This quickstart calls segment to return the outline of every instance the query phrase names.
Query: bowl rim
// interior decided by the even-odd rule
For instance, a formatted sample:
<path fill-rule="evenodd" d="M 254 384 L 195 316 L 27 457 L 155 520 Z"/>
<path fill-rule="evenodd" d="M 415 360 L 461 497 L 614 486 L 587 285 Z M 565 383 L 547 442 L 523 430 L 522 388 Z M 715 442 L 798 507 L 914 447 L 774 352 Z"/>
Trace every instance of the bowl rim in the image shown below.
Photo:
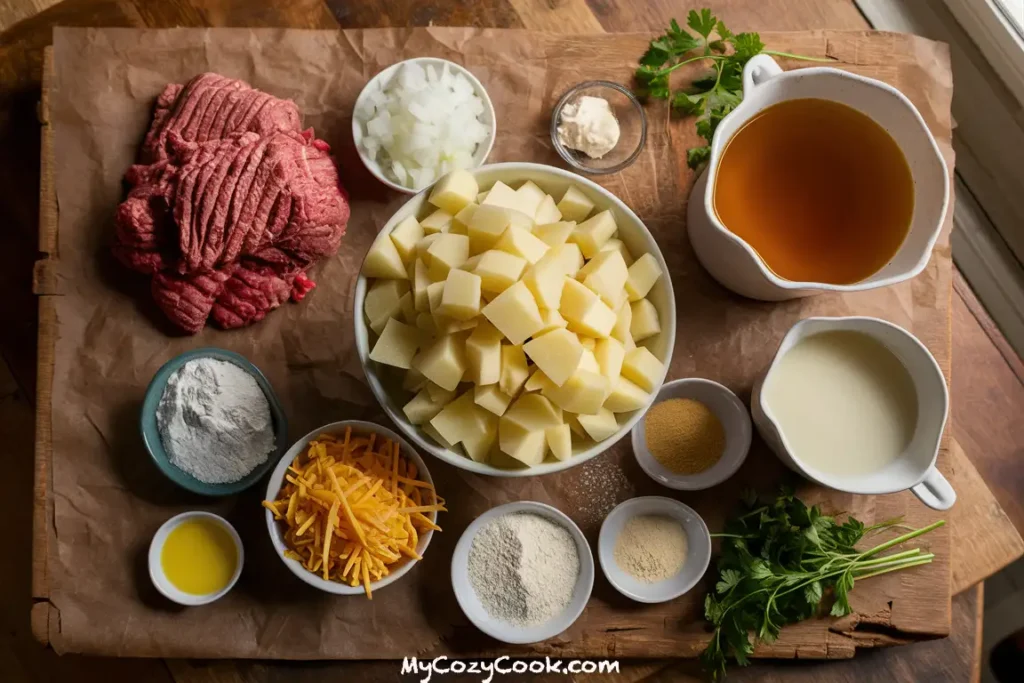
<path fill-rule="evenodd" d="M 353 297 L 353 313 L 356 347 L 363 373 L 376 399 L 391 420 L 403 434 L 426 452 L 453 466 L 479 474 L 501 477 L 530 477 L 560 472 L 582 464 L 606 451 L 627 435 L 657 397 L 658 391 L 651 392 L 648 404 L 635 412 L 614 435 L 563 461 L 543 462 L 538 465 L 521 469 L 502 469 L 486 463 L 479 463 L 461 454 L 442 447 L 428 440 L 419 427 L 408 425 L 404 415 L 400 415 L 390 407 L 387 393 L 376 372 L 371 370 L 369 358 L 369 332 L 361 309 L 368 288 L 367 279 L 360 266 Z M 577 184 L 603 197 L 609 205 L 637 224 L 650 245 L 649 251 L 663 270 L 668 306 L 666 310 L 658 310 L 666 345 L 663 372 L 657 383 L 659 390 L 665 381 L 673 356 L 677 326 L 675 294 L 669 269 L 659 245 L 642 220 L 619 198 L 593 181 L 567 169 L 529 162 L 502 162 L 482 166 L 472 170 L 474 174 L 495 171 L 523 171 L 550 174 L 570 183 Z M 428 187 L 399 207 L 383 225 L 374 239 L 380 239 L 380 234 L 394 227 L 396 217 L 413 201 L 425 200 L 431 188 Z"/>
<path fill-rule="evenodd" d="M 753 427 L 749 411 L 736 394 L 727 387 L 710 379 L 695 377 L 674 379 L 663 384 L 648 409 L 659 402 L 675 397 L 669 395 L 678 387 L 693 386 L 698 385 L 707 387 L 721 395 L 742 418 L 739 423 L 738 445 L 735 450 L 727 448 L 721 457 L 727 466 L 713 478 L 697 483 L 695 479 L 705 473 L 687 475 L 672 473 L 662 467 L 663 472 L 655 470 L 651 467 L 656 460 L 647 447 L 643 435 L 642 421 L 638 421 L 631 429 L 631 441 L 634 457 L 641 468 L 652 480 L 668 488 L 683 491 L 697 491 L 709 489 L 726 481 L 736 473 L 748 457 L 752 441 Z M 716 413 L 724 425 L 725 420 Z M 737 454 L 730 457 L 730 451 Z"/>
<path fill-rule="evenodd" d="M 537 501 L 524 500 L 507 503 L 490 508 L 471 522 L 461 535 L 452 554 L 450 577 L 456 601 L 466 618 L 483 633 L 502 642 L 510 644 L 526 644 L 538 642 L 558 636 L 574 624 L 588 604 L 592 593 L 596 570 L 592 551 L 586 537 L 578 526 L 568 515 L 551 505 Z M 543 635 L 521 636 L 509 635 L 515 631 L 524 631 L 521 627 L 503 624 L 496 620 L 481 621 L 475 618 L 467 607 L 473 589 L 468 574 L 468 556 L 472 541 L 486 523 L 498 517 L 521 512 L 530 512 L 549 519 L 554 519 L 566 529 L 576 543 L 580 562 L 580 573 L 570 603 L 562 613 L 543 624 L 528 628 Z M 574 602 L 580 603 L 572 608 Z"/>
<path fill-rule="evenodd" d="M 592 175 L 606 175 L 616 173 L 626 168 L 634 163 L 646 145 L 648 123 L 644 109 L 638 98 L 627 88 L 621 84 L 606 80 L 589 80 L 580 83 L 568 89 L 558 100 L 552 111 L 550 127 L 550 136 L 553 147 L 562 159 L 574 170 Z M 557 132 L 560 116 L 564 107 L 576 94 L 585 89 L 602 87 L 610 88 L 626 96 L 640 117 L 640 138 L 636 147 L 628 157 L 619 163 L 612 166 L 601 168 L 595 168 L 581 164 L 569 150 L 558 139 Z"/>
<path fill-rule="evenodd" d="M 161 473 L 175 484 L 191 492 L 210 497 L 233 495 L 249 488 L 258 482 L 272 467 L 289 442 L 287 417 L 277 395 L 269 381 L 256 365 L 239 353 L 218 347 L 201 347 L 175 355 L 160 366 L 147 386 L 140 410 L 139 424 L 141 436 L 147 452 Z M 250 374 L 260 387 L 267 399 L 274 424 L 275 440 L 275 450 L 267 456 L 266 460 L 237 482 L 220 483 L 205 483 L 171 463 L 160 438 L 156 418 L 156 411 L 170 376 L 187 363 L 198 358 L 212 358 L 233 363 Z"/>
<path fill-rule="evenodd" d="M 180 513 L 165 521 L 154 534 L 150 542 L 147 559 L 149 577 L 154 587 L 167 599 L 184 606 L 197 606 L 212 603 L 227 594 L 237 582 L 241 574 L 245 559 L 243 543 L 237 531 L 231 523 L 219 515 L 204 510 L 193 510 Z M 213 593 L 202 595 L 190 594 L 180 590 L 166 577 L 161 562 L 162 550 L 170 533 L 184 522 L 197 518 L 210 519 L 219 524 L 227 531 L 235 546 L 237 554 L 236 568 L 231 578 L 224 588 Z"/>
<path fill-rule="evenodd" d="M 301 451 L 315 438 L 321 434 L 342 431 L 347 427 L 369 431 L 394 439 L 400 444 L 403 454 L 412 459 L 417 466 L 419 478 L 434 486 L 434 482 L 424 459 L 401 435 L 381 424 L 362 420 L 341 420 L 324 425 L 309 432 L 293 444 L 279 459 L 268 481 L 264 500 L 273 501 L 280 491 L 284 478 L 284 473 Z M 354 587 L 334 581 L 327 581 L 302 566 L 299 562 L 284 555 L 285 547 L 280 528 L 272 513 L 264 507 L 264 515 L 270 540 L 278 557 L 292 573 L 305 583 L 325 592 L 338 595 L 366 595 L 362 584 Z M 408 558 L 404 564 L 384 578 L 371 582 L 371 590 L 376 591 L 395 582 L 417 565 L 418 561 Z M 435 531 L 431 529 L 419 536 L 417 552 L 423 557 Z M 436 525 L 437 513 L 432 512 L 431 519 Z"/>
<path fill-rule="evenodd" d="M 467 67 L 443 58 L 426 56 L 403 60 L 387 66 L 369 79 L 355 99 L 352 111 L 352 139 L 359 158 L 365 168 L 379 181 L 390 188 L 404 194 L 417 195 L 420 190 L 398 184 L 386 177 L 380 169 L 379 163 L 369 159 L 356 141 L 358 125 L 354 112 L 369 91 L 371 85 L 391 76 L 395 72 L 403 65 L 409 63 L 445 63 L 456 71 L 465 75 L 484 104 L 484 116 L 490 119 L 488 136 L 478 147 L 473 156 L 474 166 L 466 170 L 472 170 L 484 165 L 492 149 L 497 136 L 497 119 L 495 109 L 487 91 L 481 82 Z"/>
<path fill-rule="evenodd" d="M 635 601 L 650 604 L 667 602 L 691 591 L 701 580 L 707 572 L 712 554 L 712 541 L 709 529 L 703 517 L 692 508 L 678 500 L 663 496 L 640 496 L 623 501 L 610 511 L 602 523 L 598 538 L 598 561 L 607 580 L 621 594 Z M 614 543 L 617 537 L 612 539 L 611 525 L 617 517 L 627 516 L 630 518 L 637 515 L 631 509 L 645 504 L 652 505 L 655 509 L 666 510 L 672 509 L 690 513 L 698 524 L 706 543 L 707 552 L 702 555 L 700 560 L 702 567 L 689 582 L 681 584 L 681 588 L 667 593 L 662 597 L 656 598 L 638 593 L 627 588 L 618 581 L 616 571 L 626 573 L 622 570 L 610 571 L 608 562 L 614 562 Z M 687 547 L 693 547 L 689 542 Z"/>

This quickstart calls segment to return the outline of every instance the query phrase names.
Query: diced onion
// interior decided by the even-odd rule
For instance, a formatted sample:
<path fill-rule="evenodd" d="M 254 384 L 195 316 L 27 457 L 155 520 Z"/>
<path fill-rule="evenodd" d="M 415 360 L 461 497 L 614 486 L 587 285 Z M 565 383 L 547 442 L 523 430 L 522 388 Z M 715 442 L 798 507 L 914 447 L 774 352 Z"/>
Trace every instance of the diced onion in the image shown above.
<path fill-rule="evenodd" d="M 354 113 L 357 124 L 356 143 L 367 157 L 377 162 L 386 177 L 402 186 L 418 189 L 428 186 L 441 176 L 455 169 L 471 167 L 477 146 L 485 141 L 490 129 L 479 118 L 485 108 L 482 100 L 475 92 L 472 84 L 462 73 L 452 73 L 446 64 L 439 68 L 429 65 L 425 68 L 413 63 L 404 65 L 383 89 L 375 82 L 371 82 L 369 91 Z"/>

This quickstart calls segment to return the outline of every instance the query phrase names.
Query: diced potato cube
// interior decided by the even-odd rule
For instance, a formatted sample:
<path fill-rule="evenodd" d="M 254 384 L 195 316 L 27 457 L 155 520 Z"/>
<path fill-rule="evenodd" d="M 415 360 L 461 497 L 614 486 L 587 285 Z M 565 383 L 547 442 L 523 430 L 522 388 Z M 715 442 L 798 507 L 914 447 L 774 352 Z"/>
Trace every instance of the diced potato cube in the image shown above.
<path fill-rule="evenodd" d="M 584 264 L 584 260 L 582 254 L 578 245 L 570 243 L 560 245 L 550 248 L 547 255 L 558 262 L 564 274 L 569 277 L 575 277 Z"/>
<path fill-rule="evenodd" d="M 446 335 L 473 329 L 479 324 L 480 318 L 476 316 L 466 320 L 460 320 L 444 315 L 437 311 L 433 312 L 438 332 Z"/>
<path fill-rule="evenodd" d="M 403 262 L 411 261 L 417 242 L 424 237 L 424 229 L 414 216 L 408 216 L 399 223 L 390 233 L 391 238 Z"/>
<path fill-rule="evenodd" d="M 660 333 L 661 329 L 658 313 L 655 307 L 647 298 L 631 303 L 631 313 L 630 332 L 634 342 L 640 342 Z"/>
<path fill-rule="evenodd" d="M 469 240 L 468 236 L 449 233 L 439 233 L 437 237 L 429 247 L 427 252 L 429 256 L 429 274 L 432 280 L 438 281 L 446 279 L 450 270 L 459 267 L 469 258 Z"/>
<path fill-rule="evenodd" d="M 651 395 L 625 377 L 620 377 L 612 383 L 611 392 L 605 400 L 604 407 L 615 413 L 627 412 L 643 408 L 648 402 Z"/>
<path fill-rule="evenodd" d="M 600 251 L 618 251 L 622 257 L 628 268 L 634 262 L 634 260 L 628 249 L 620 239 L 616 238 L 611 238 L 601 247 Z"/>
<path fill-rule="evenodd" d="M 429 267 L 431 258 L 429 254 L 429 249 L 437 239 L 439 239 L 441 235 L 440 233 L 434 233 L 429 235 L 425 235 L 417 244 L 415 250 L 415 255 L 417 259 L 421 259 Z"/>
<path fill-rule="evenodd" d="M 474 212 L 468 223 L 468 235 L 470 242 L 470 251 L 474 254 L 478 254 L 493 248 L 511 223 L 512 217 L 511 211 L 507 208 L 490 205 L 481 205 Z"/>
<path fill-rule="evenodd" d="M 611 336 L 623 343 L 625 345 L 634 342 L 631 333 L 632 309 L 629 302 L 624 302 L 618 309 L 616 322 L 612 329 Z"/>
<path fill-rule="evenodd" d="M 548 245 L 535 236 L 526 228 L 510 224 L 496 244 L 496 248 L 523 258 L 531 264 L 537 263 L 549 249 Z"/>
<path fill-rule="evenodd" d="M 564 219 L 580 222 L 586 219 L 594 207 L 594 203 L 579 189 L 575 186 L 570 186 L 565 193 L 557 205 Z"/>
<path fill-rule="evenodd" d="M 498 385 L 503 392 L 513 397 L 517 395 L 527 379 L 529 375 L 527 360 L 522 346 L 516 345 L 501 345 L 501 370 Z"/>
<path fill-rule="evenodd" d="M 662 274 L 662 269 L 652 254 L 646 253 L 637 260 L 633 265 L 628 268 L 628 277 L 624 287 L 631 302 L 639 301 L 647 296 L 653 286 Z"/>
<path fill-rule="evenodd" d="M 464 350 L 461 340 L 452 335 L 445 335 L 440 337 L 428 348 L 424 350 L 413 359 L 412 365 L 431 381 L 443 388 L 450 391 L 454 391 L 462 379 L 466 369 Z"/>
<path fill-rule="evenodd" d="M 481 206 L 487 205 L 500 207 L 520 211 L 521 199 L 513 189 L 501 181 L 497 181 L 490 189 L 486 197 L 480 202 Z"/>
<path fill-rule="evenodd" d="M 460 234 L 468 234 L 468 227 L 476 211 L 480 206 L 476 203 L 470 203 L 464 207 L 461 211 L 454 215 L 451 226 L 448 231 Z"/>
<path fill-rule="evenodd" d="M 395 318 L 390 318 L 368 357 L 372 360 L 384 364 L 409 370 L 413 358 L 419 345 L 420 335 L 416 328 L 400 322 Z"/>
<path fill-rule="evenodd" d="M 562 410 L 553 404 L 548 398 L 536 393 L 527 393 L 522 395 L 509 407 L 504 416 L 505 419 L 518 425 L 529 431 L 541 430 L 562 424 Z"/>
<path fill-rule="evenodd" d="M 478 254 L 479 255 L 472 256 L 463 263 L 458 269 L 468 272 L 475 273 L 476 269 L 480 262 L 482 255 Z"/>
<path fill-rule="evenodd" d="M 583 348 L 581 343 L 582 352 L 580 360 L 578 365 L 578 369 L 596 373 L 600 373 L 602 372 L 601 368 L 593 351 L 587 348 Z"/>
<path fill-rule="evenodd" d="M 555 329 L 564 328 L 567 326 L 567 322 L 561 315 L 557 309 L 552 309 L 540 308 L 540 312 L 543 323 L 543 327 L 534 334 L 535 337 Z"/>
<path fill-rule="evenodd" d="M 595 415 L 579 415 L 578 420 L 580 424 L 589 436 L 596 441 L 601 441 L 610 437 L 618 431 L 619 427 L 614 414 L 609 410 L 605 408 L 601 408 Z"/>
<path fill-rule="evenodd" d="M 604 401 L 609 388 L 609 381 L 601 374 L 584 370 L 578 370 L 560 387 L 555 387 L 543 393 L 563 410 L 579 414 L 596 414 L 600 409 Z"/>
<path fill-rule="evenodd" d="M 479 254 L 479 261 L 474 271 L 481 279 L 481 286 L 484 291 L 500 293 L 518 281 L 527 265 L 527 261 L 522 257 L 497 249 L 492 249 Z"/>
<path fill-rule="evenodd" d="M 428 293 L 428 288 L 431 283 L 428 273 L 428 267 L 422 259 L 416 259 L 414 266 L 413 288 L 414 304 L 417 311 L 422 312 L 430 312 Z"/>
<path fill-rule="evenodd" d="M 538 206 L 534 215 L 534 219 L 536 223 L 553 223 L 561 220 L 562 216 L 553 198 L 549 195 L 545 196 Z"/>
<path fill-rule="evenodd" d="M 622 365 L 622 376 L 631 381 L 645 391 L 649 393 L 654 391 L 657 385 L 662 379 L 665 369 L 664 364 L 645 347 L 640 346 L 626 353 Z"/>
<path fill-rule="evenodd" d="M 401 309 L 401 297 L 409 291 L 409 282 L 404 280 L 392 280 L 378 279 L 371 285 L 364 299 L 364 311 L 372 329 L 379 335 L 383 330 L 388 318 L 397 317 Z"/>
<path fill-rule="evenodd" d="M 601 252 L 581 269 L 581 273 L 589 267 L 590 269 L 583 279 L 583 284 L 599 295 L 609 307 L 619 303 L 628 274 L 626 265 L 621 255 L 617 250 L 607 252 Z"/>
<path fill-rule="evenodd" d="M 483 203 L 486 198 L 488 194 L 488 191 L 482 191 L 477 194 L 476 201 L 478 205 Z"/>
<path fill-rule="evenodd" d="M 517 226 L 527 231 L 532 233 L 535 226 L 535 223 L 531 217 L 519 211 L 514 210 L 510 210 L 510 227 Z"/>
<path fill-rule="evenodd" d="M 512 207 L 532 217 L 536 214 L 537 209 L 547 194 L 531 181 L 525 181 L 516 191 L 518 206 Z"/>
<path fill-rule="evenodd" d="M 543 324 L 536 301 L 526 285 L 521 280 L 505 290 L 483 308 L 482 313 L 512 344 L 519 345 L 542 328 Z"/>
<path fill-rule="evenodd" d="M 430 234 L 449 231 L 453 221 L 453 215 L 441 209 L 438 209 L 419 222 L 425 234 Z"/>
<path fill-rule="evenodd" d="M 444 448 L 450 450 L 454 448 L 454 445 L 446 441 L 429 422 L 428 422 L 421 425 L 420 427 L 424 433 Z"/>
<path fill-rule="evenodd" d="M 415 326 L 417 314 L 414 304 L 413 296 L 412 292 L 407 292 L 400 298 L 399 303 L 401 311 L 402 321 L 408 324 Z M 401 282 L 405 281 L 397 281 Z"/>
<path fill-rule="evenodd" d="M 414 392 L 418 392 L 425 387 L 428 381 L 416 368 L 410 368 L 406 373 L 403 380 L 402 388 L 408 391 Z"/>
<path fill-rule="evenodd" d="M 441 302 L 437 309 L 440 314 L 463 321 L 476 317 L 480 313 L 481 291 L 481 279 L 479 275 L 456 269 L 451 269 L 444 284 Z"/>
<path fill-rule="evenodd" d="M 584 348 L 589 350 L 593 352 L 596 348 L 596 344 L 598 340 L 592 337 L 584 336 L 579 336 L 580 343 Z"/>
<path fill-rule="evenodd" d="M 599 365 L 601 374 L 608 378 L 613 388 L 620 375 L 625 355 L 625 349 L 621 342 L 611 336 L 597 341 L 594 351 L 595 357 Z"/>
<path fill-rule="evenodd" d="M 569 240 L 579 245 L 584 257 L 588 259 L 592 258 L 599 252 L 601 247 L 611 238 L 616 229 L 616 225 L 610 211 L 606 210 L 597 214 L 591 218 L 577 225 Z"/>
<path fill-rule="evenodd" d="M 556 256 L 546 255 L 528 268 L 523 276 L 522 281 L 530 291 L 539 307 L 555 310 L 559 309 L 561 303 L 562 291 L 566 279 L 563 273 L 563 268 Z"/>
<path fill-rule="evenodd" d="M 578 281 L 566 276 L 563 281 L 564 284 L 560 299 L 559 312 L 568 321 L 569 325 L 583 320 L 589 310 L 600 302 L 598 295 Z"/>
<path fill-rule="evenodd" d="M 454 399 L 455 395 L 455 391 L 446 389 L 433 382 L 428 379 L 424 387 L 427 391 L 432 401 L 445 405 Z"/>
<path fill-rule="evenodd" d="M 556 385 L 538 368 L 534 366 L 529 377 L 524 385 L 523 390 L 527 392 L 540 391 L 544 391 L 550 388 L 556 388 Z"/>
<path fill-rule="evenodd" d="M 408 271 L 394 243 L 388 234 L 380 233 L 371 246 L 363 262 L 362 273 L 368 278 L 408 279 Z"/>
<path fill-rule="evenodd" d="M 572 456 L 571 433 L 571 427 L 564 423 L 559 425 L 550 427 L 545 430 L 545 438 L 549 449 L 556 459 L 560 461 L 568 460 Z"/>
<path fill-rule="evenodd" d="M 427 291 L 428 305 L 431 312 L 435 312 L 440 305 L 443 297 L 443 293 L 445 282 L 441 281 L 442 282 L 434 282 L 427 286 Z"/>
<path fill-rule="evenodd" d="M 616 321 L 616 314 L 602 300 L 596 300 L 583 316 L 575 320 L 569 319 L 567 315 L 568 329 L 582 335 L 598 338 L 608 337 Z M 567 284 L 572 280 L 566 279 Z"/>
<path fill-rule="evenodd" d="M 439 332 L 436 321 L 432 314 L 428 312 L 422 312 L 417 315 L 416 323 L 416 327 L 422 331 L 426 336 L 436 337 Z"/>
<path fill-rule="evenodd" d="M 466 340 L 465 351 L 468 368 L 468 374 L 467 379 L 479 385 L 488 385 L 495 384 L 500 380 L 501 364 L 501 340 L 503 335 L 499 332 L 486 320 L 477 326 Z"/>
<path fill-rule="evenodd" d="M 427 201 L 436 207 L 444 210 L 453 216 L 468 204 L 474 201 L 479 190 L 478 184 L 472 173 L 466 170 L 458 169 L 441 178 L 435 185 Z"/>
<path fill-rule="evenodd" d="M 588 439 L 589 436 L 580 424 L 577 415 L 569 412 L 563 411 L 563 416 L 565 423 L 570 427 L 571 433 L 582 439 Z"/>
<path fill-rule="evenodd" d="M 468 457 L 477 462 L 486 462 L 492 449 L 497 441 L 498 433 L 498 421 L 496 417 L 487 416 L 480 431 L 476 433 L 467 435 L 463 440 L 461 444 Z"/>
<path fill-rule="evenodd" d="M 550 246 L 554 247 L 566 243 L 570 235 L 575 228 L 576 223 L 571 221 L 561 221 L 543 224 L 538 223 L 534 229 L 534 233 L 537 237 Z"/>
<path fill-rule="evenodd" d="M 484 410 L 475 404 L 473 390 L 467 390 L 457 398 L 443 407 L 441 411 L 430 420 L 430 424 L 448 443 L 455 444 L 462 442 L 464 438 L 485 430 L 487 416 L 483 414 Z"/>
<path fill-rule="evenodd" d="M 550 379 L 557 386 L 561 386 L 576 370 L 580 363 L 584 350 L 576 335 L 564 329 L 557 329 L 535 337 L 523 346 L 525 353 Z"/>
<path fill-rule="evenodd" d="M 403 407 L 403 411 L 409 421 L 414 425 L 421 425 L 428 422 L 444 407 L 444 404 L 433 401 L 426 390 L 422 389 Z"/>
<path fill-rule="evenodd" d="M 499 417 L 503 415 L 512 399 L 512 397 L 501 391 L 497 384 L 487 384 L 489 385 L 475 387 L 474 398 L 476 404 L 484 408 L 495 415 Z"/>
<path fill-rule="evenodd" d="M 626 340 L 623 345 L 627 352 L 636 348 L 638 348 L 636 344 L 633 340 L 632 336 L 627 335 Z"/>
<path fill-rule="evenodd" d="M 531 466 L 539 464 L 543 461 L 546 451 L 546 442 L 544 430 L 529 431 L 503 417 L 499 421 L 499 446 L 501 451 L 524 464 Z"/>

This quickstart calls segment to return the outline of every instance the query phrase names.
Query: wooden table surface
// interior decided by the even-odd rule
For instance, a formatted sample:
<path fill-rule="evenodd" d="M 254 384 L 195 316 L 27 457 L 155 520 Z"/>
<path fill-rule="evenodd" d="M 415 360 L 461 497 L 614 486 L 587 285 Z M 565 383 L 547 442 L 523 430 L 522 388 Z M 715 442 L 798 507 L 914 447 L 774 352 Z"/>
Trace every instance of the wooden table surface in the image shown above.
<path fill-rule="evenodd" d="M 144 0 L 70 0 L 57 4 L 48 0 L 0 1 L 0 129 L 0 210 L 7 220 L 0 229 L 0 320 L 0 349 L 7 363 L 0 366 L 0 441 L 4 445 L 6 472 L 0 482 L 0 527 L 13 549 L 0 568 L 0 679 L 15 681 L 65 680 L 84 681 L 134 680 L 221 683 L 231 681 L 396 680 L 398 667 L 395 663 L 367 663 L 300 665 L 277 663 L 114 660 L 72 656 L 61 658 L 33 643 L 29 629 L 33 403 L 35 379 L 36 304 L 30 286 L 37 247 L 39 144 L 35 108 L 39 95 L 42 48 L 50 42 L 50 28 L 55 25 L 160 27 L 181 26 L 282 26 L 323 29 L 386 26 L 461 25 L 515 27 L 566 32 L 661 31 L 672 17 L 682 18 L 693 5 L 676 0 L 455 0 L 435 3 L 418 0 L 296 0 L 267 4 L 251 0 L 175 0 L 161 3 Z M 1024 473 L 1017 463 L 1024 452 L 1024 428 L 1018 418 L 1024 405 L 1024 369 L 965 284 L 958 276 L 953 303 L 953 432 L 1019 531 L 1024 528 Z M 896 681 L 976 679 L 980 653 L 982 590 L 978 585 L 953 599 L 953 634 L 945 640 L 868 653 L 840 663 L 762 662 L 730 675 L 730 680 Z M 851 0 L 703 0 L 735 30 L 859 29 L 868 27 Z M 696 663 L 637 662 L 624 665 L 616 681 L 697 679 Z"/>

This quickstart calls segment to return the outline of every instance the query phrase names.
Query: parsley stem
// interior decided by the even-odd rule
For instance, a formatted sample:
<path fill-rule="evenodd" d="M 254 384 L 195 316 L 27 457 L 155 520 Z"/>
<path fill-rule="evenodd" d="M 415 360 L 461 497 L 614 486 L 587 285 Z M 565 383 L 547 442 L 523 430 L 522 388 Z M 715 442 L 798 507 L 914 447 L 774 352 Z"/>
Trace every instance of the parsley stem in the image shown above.
<path fill-rule="evenodd" d="M 875 571 L 855 577 L 858 580 L 869 578 L 890 572 L 930 563 L 935 555 L 926 555 L 912 561 L 903 563 L 897 566 L 879 569 Z"/>
<path fill-rule="evenodd" d="M 808 61 L 826 63 L 831 63 L 838 60 L 829 57 L 821 58 L 771 50 L 763 50 L 761 54 L 766 54 L 786 58 Z"/>
<path fill-rule="evenodd" d="M 678 62 L 667 68 L 661 70 L 655 73 L 654 76 L 658 77 L 666 75 L 680 67 L 690 63 L 708 59 L 717 60 L 723 60 L 728 57 L 725 55 L 713 55 L 701 55 Z"/>
<path fill-rule="evenodd" d="M 927 526 L 905 534 L 890 540 L 862 553 L 858 557 L 858 559 L 866 558 L 922 535 L 940 527 L 945 524 L 945 520 L 940 520 Z"/>

